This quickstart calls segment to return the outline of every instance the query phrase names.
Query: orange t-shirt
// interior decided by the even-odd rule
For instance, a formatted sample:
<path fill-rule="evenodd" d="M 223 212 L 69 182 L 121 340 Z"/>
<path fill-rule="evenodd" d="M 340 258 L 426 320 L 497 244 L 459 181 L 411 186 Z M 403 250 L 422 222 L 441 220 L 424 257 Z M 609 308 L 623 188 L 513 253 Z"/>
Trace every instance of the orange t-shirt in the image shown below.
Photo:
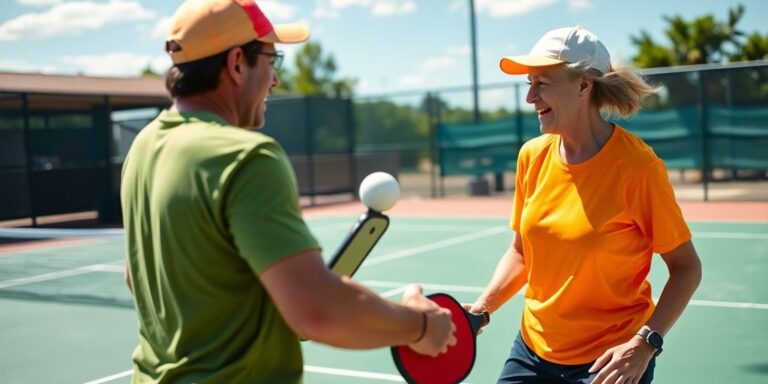
<path fill-rule="evenodd" d="M 512 229 L 521 235 L 528 283 L 521 329 L 524 341 L 539 356 L 550 362 L 570 365 L 590 363 L 607 349 L 627 341 L 650 317 L 654 309 L 650 285 L 646 278 L 650 269 L 652 252 L 665 253 L 688 241 L 691 235 L 677 203 L 663 163 L 643 141 L 617 125 L 606 145 L 592 158 L 583 163 L 568 165 L 559 156 L 560 136 L 545 134 L 526 143 L 521 150 L 518 160 Z"/>

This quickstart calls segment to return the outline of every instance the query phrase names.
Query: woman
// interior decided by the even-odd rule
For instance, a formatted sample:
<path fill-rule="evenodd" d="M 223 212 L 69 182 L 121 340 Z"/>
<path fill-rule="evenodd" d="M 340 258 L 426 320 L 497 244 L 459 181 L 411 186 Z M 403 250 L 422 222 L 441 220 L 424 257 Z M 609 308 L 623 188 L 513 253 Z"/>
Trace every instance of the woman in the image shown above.
<path fill-rule="evenodd" d="M 514 207 L 510 225 L 515 235 L 482 295 L 469 308 L 471 312 L 495 311 L 527 283 L 521 329 L 500 376 L 499 383 L 553 383 L 644 384 L 652 381 L 655 358 L 661 353 L 663 338 L 683 311 L 702 278 L 700 262 L 670 184 L 664 164 L 643 141 L 622 128 L 603 119 L 603 115 L 631 116 L 638 111 L 644 98 L 656 91 L 628 68 L 612 65 L 608 51 L 595 35 L 580 27 L 551 30 L 538 41 L 529 55 L 502 58 L 500 67 L 507 74 L 527 74 L 530 86 L 526 101 L 535 106 L 543 135 L 524 144 L 518 159 Z M 654 252 L 660 253 L 670 272 L 658 303 L 654 306 L 650 284 L 646 279 Z"/>

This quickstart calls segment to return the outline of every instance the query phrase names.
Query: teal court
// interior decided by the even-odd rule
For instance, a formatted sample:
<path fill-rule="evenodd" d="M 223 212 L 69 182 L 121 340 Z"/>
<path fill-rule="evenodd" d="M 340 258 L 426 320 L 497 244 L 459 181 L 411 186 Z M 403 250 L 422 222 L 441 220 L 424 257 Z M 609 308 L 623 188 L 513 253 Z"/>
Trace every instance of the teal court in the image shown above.
<path fill-rule="evenodd" d="M 136 343 L 137 325 L 129 294 L 123 282 L 124 256 L 122 240 L 118 239 L 92 239 L 52 243 L 38 247 L 0 253 L 0 379 L 0 383 L 125 383 L 130 381 L 131 353 Z M 664 354 L 658 358 L 655 383 L 765 383 L 768 379 L 768 286 L 768 222 L 690 222 L 696 247 L 703 261 L 704 279 L 687 310 L 666 339 Z M 445 292 L 464 302 L 471 302 L 480 293 L 511 238 L 505 219 L 431 218 L 392 217 L 389 230 L 354 277 L 384 297 L 398 301 L 404 285 L 413 281 L 422 284 L 426 293 Z M 307 342 L 303 346 L 305 354 L 306 383 L 370 383 L 401 382 L 387 349 L 368 351 L 347 351 Z M 466 382 L 475 384 L 495 382 L 519 326 L 523 300 L 519 294 L 493 315 L 490 325 L 478 339 L 478 355 L 474 370 Z M 355 221 L 355 216 L 329 216 L 308 219 L 312 229 L 323 245 L 326 257 L 332 253 Z M 667 272 L 661 259 L 656 256 L 650 276 L 655 296 L 659 294 Z"/>

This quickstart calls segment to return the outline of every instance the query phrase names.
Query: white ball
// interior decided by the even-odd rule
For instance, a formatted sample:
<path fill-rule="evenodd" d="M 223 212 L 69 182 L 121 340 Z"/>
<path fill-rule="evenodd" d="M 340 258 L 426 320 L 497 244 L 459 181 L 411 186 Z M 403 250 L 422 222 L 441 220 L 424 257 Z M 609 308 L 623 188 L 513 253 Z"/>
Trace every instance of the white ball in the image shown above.
<path fill-rule="evenodd" d="M 367 176 L 360 185 L 359 191 L 359 195 L 363 203 L 369 208 L 375 211 L 380 212 L 386 211 L 393 207 L 399 198 L 400 194 L 400 188 L 396 179 L 390 174 L 383 172 L 376 172 Z"/>

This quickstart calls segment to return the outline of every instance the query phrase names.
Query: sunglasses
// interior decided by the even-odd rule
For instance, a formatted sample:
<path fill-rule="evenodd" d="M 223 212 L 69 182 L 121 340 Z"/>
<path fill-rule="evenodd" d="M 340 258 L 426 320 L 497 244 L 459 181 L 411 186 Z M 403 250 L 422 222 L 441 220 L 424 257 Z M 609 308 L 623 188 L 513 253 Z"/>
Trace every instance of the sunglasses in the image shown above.
<path fill-rule="evenodd" d="M 271 64 L 271 65 L 274 70 L 278 70 L 281 68 L 284 56 L 284 53 L 281 51 L 277 51 L 273 53 L 271 52 L 257 52 L 258 55 L 262 55 L 270 57 L 274 58 Z"/>

